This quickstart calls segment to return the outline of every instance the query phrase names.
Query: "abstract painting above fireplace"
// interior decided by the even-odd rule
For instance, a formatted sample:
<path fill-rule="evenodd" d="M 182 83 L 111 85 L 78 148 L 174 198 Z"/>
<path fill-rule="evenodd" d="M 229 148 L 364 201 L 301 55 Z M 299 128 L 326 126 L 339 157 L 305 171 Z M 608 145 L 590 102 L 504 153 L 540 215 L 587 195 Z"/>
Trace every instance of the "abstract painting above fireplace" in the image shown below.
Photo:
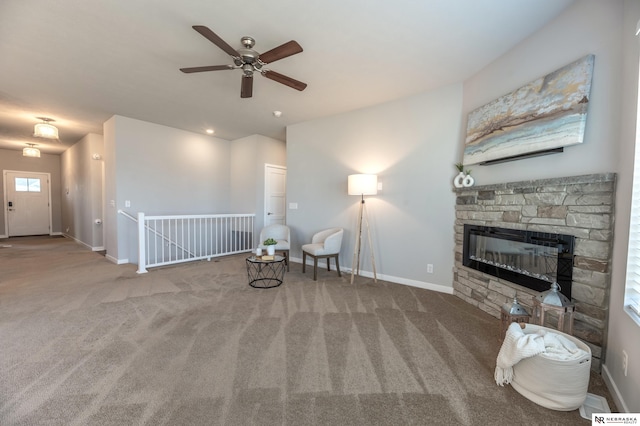
<path fill-rule="evenodd" d="M 564 147 L 583 142 L 589 99 L 594 60 L 594 55 L 588 55 L 540 78 L 471 112 L 468 116 L 463 165 L 479 164 L 489 164 L 501 159 L 522 159 L 526 154 L 537 155 L 546 152 L 560 150 Z"/>
<path fill-rule="evenodd" d="M 553 282 L 557 282 L 563 294 L 571 300 L 571 293 L 573 266 L 573 254 L 576 237 L 569 235 L 464 224 L 463 257 L 461 263 L 465 266 L 540 292 L 548 290 Z"/>

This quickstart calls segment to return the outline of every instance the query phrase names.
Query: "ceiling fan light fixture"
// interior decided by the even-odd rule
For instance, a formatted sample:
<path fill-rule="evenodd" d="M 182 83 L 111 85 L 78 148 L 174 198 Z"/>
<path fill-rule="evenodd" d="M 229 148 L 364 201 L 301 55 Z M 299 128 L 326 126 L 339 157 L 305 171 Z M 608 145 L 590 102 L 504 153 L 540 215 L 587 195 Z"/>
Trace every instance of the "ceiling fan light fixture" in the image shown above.
<path fill-rule="evenodd" d="M 263 76 L 273 81 L 290 87 L 296 90 L 301 91 L 305 89 L 307 84 L 278 73 L 263 68 L 263 66 L 302 52 L 302 48 L 294 39 L 261 54 L 253 49 L 256 40 L 251 37 L 245 36 L 241 38 L 242 47 L 236 50 L 206 26 L 195 24 L 192 28 L 231 57 L 234 65 L 217 65 L 179 68 L 184 73 L 194 73 L 211 71 L 243 69 L 240 98 L 251 98 L 253 87 L 253 75 L 256 71 Z"/>
<path fill-rule="evenodd" d="M 252 65 L 250 64 L 244 64 L 242 67 L 243 71 L 245 76 L 252 76 L 253 74 L 254 69 Z"/>
<path fill-rule="evenodd" d="M 36 144 L 27 144 L 28 146 L 24 148 L 23 149 L 23 156 L 27 157 L 40 158 L 41 154 L 39 149 L 35 148 Z"/>
<path fill-rule="evenodd" d="M 247 49 L 250 49 L 254 47 L 255 45 L 255 39 L 249 36 L 244 36 L 241 38 L 241 42 L 243 46 Z"/>
<path fill-rule="evenodd" d="M 37 123 L 34 128 L 34 136 L 43 138 L 52 139 L 59 139 L 58 133 L 58 129 L 53 125 L 49 123 L 55 120 L 44 117 L 36 117 L 42 121 L 42 123 Z"/>

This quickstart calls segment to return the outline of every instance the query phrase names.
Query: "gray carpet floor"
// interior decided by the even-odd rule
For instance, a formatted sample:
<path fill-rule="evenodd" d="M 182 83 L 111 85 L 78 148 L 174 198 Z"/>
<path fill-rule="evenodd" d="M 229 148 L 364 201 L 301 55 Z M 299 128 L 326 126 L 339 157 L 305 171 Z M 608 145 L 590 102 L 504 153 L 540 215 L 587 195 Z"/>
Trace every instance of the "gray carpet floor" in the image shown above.
<path fill-rule="evenodd" d="M 66 238 L 32 237 L 0 240 L 0 425 L 314 425 L 474 425 L 591 424 L 576 412 L 561 412 L 545 409 L 522 397 L 511 386 L 498 387 L 492 377 L 500 345 L 498 338 L 499 321 L 453 296 L 360 277 L 351 285 L 348 276 L 320 270 L 317 283 L 312 280 L 312 270 L 302 275 L 300 264 L 292 264 L 282 287 L 258 290 L 248 286 L 244 254 L 153 270 L 146 274 L 136 274 L 134 265 L 117 265 Z M 591 374 L 590 392 L 610 398 L 599 374 Z"/>

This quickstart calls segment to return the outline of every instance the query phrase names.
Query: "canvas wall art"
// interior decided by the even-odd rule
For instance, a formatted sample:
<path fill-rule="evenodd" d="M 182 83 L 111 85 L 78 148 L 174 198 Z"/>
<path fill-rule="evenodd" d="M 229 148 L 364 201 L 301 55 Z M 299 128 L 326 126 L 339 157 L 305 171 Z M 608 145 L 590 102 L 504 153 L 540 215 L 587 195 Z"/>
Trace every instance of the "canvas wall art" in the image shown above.
<path fill-rule="evenodd" d="M 463 163 L 467 165 L 489 162 L 517 157 L 582 143 L 586 122 L 594 60 L 594 55 L 588 55 L 489 103 L 471 112 L 468 117 Z"/>

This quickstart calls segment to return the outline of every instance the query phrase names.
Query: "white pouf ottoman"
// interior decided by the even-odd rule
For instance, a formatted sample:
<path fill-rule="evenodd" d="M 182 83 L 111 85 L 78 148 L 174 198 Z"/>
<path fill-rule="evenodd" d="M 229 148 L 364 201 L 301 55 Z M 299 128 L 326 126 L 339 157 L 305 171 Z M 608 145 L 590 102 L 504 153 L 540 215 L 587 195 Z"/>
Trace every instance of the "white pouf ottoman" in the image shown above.
<path fill-rule="evenodd" d="M 532 324 L 527 324 L 523 330 L 525 334 L 536 333 L 542 329 L 550 333 L 554 333 L 564 336 L 585 352 L 585 354 L 576 359 L 566 360 L 555 359 L 551 354 L 542 353 L 522 360 L 513 366 L 513 378 L 511 382 L 512 387 L 526 398 L 546 408 L 562 411 L 569 411 L 577 409 L 582 406 L 587 396 L 591 363 L 591 352 L 589 346 L 580 340 L 572 336 L 553 329 Z"/>

